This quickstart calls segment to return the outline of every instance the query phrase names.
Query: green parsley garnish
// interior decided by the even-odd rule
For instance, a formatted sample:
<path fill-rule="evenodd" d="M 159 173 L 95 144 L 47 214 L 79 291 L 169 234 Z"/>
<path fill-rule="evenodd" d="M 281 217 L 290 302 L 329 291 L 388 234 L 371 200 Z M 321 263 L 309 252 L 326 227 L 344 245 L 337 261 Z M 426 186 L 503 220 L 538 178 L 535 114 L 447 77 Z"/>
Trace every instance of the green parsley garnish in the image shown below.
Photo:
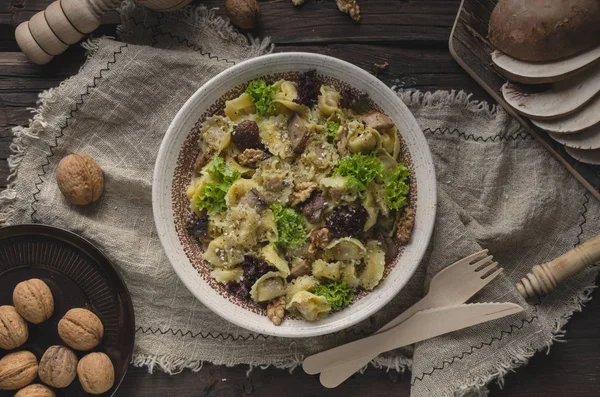
<path fill-rule="evenodd" d="M 226 210 L 227 206 L 226 205 L 225 197 L 231 184 L 223 183 L 216 183 L 211 181 L 205 184 L 201 190 L 200 193 L 195 202 L 196 206 L 200 209 L 206 209 L 209 215 L 213 215 Z"/>
<path fill-rule="evenodd" d="M 338 310 L 350 305 L 354 297 L 354 295 L 350 287 L 343 281 L 339 281 L 320 285 L 314 288 L 311 292 L 317 295 L 324 296 L 329 304 L 334 310 Z"/>
<path fill-rule="evenodd" d="M 307 235 L 304 225 L 304 217 L 292 208 L 288 207 L 284 207 L 276 203 L 271 205 L 272 210 L 276 221 L 279 237 L 276 245 L 282 248 L 292 248 L 300 246 L 305 242 Z"/>
<path fill-rule="evenodd" d="M 223 211 L 227 208 L 225 197 L 229 189 L 234 181 L 240 178 L 240 172 L 226 166 L 225 161 L 220 157 L 216 157 L 211 163 L 207 169 L 208 173 L 215 181 L 211 181 L 205 184 L 196 198 L 195 203 L 196 207 L 200 209 L 206 209 L 209 215 L 213 215 Z"/>
<path fill-rule="evenodd" d="M 386 175 L 385 180 L 386 201 L 390 209 L 394 210 L 398 210 L 407 205 L 407 199 L 409 191 L 408 178 L 410 173 L 408 168 L 404 164 L 400 163 L 392 172 Z"/>
<path fill-rule="evenodd" d="M 331 138 L 335 141 L 337 138 L 337 133 L 339 129 L 340 125 L 338 123 L 331 121 L 326 121 L 325 124 L 325 133 L 328 138 Z"/>
<path fill-rule="evenodd" d="M 245 92 L 246 94 L 250 96 L 256 108 L 257 114 L 261 116 L 273 114 L 275 110 L 275 106 L 273 100 L 273 96 L 277 91 L 277 87 L 267 85 L 264 80 L 255 80 L 250 83 Z"/>
<path fill-rule="evenodd" d="M 240 177 L 240 172 L 234 169 L 227 167 L 223 158 L 221 157 L 216 157 L 211 163 L 208 168 L 208 174 L 216 180 L 222 182 L 232 183 Z"/>
<path fill-rule="evenodd" d="M 369 183 L 375 179 L 383 176 L 383 166 L 378 158 L 370 155 L 366 155 L 359 153 L 357 153 L 352 155 L 343 157 L 339 161 L 335 170 L 335 173 L 344 177 L 349 188 L 355 189 L 360 192 L 366 190 Z"/>

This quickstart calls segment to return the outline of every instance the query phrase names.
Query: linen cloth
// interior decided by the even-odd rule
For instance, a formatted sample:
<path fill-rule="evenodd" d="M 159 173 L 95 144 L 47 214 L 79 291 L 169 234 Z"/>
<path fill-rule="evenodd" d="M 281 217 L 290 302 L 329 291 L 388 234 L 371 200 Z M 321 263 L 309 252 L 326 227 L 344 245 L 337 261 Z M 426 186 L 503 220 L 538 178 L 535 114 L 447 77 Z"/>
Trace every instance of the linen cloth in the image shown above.
<path fill-rule="evenodd" d="M 87 42 L 89 58 L 78 74 L 40 96 L 40 104 L 29 126 L 14 128 L 11 186 L 0 195 L 2 224 L 39 222 L 69 229 L 93 241 L 120 270 L 132 295 L 136 316 L 136 341 L 133 364 L 175 373 L 185 369 L 200 370 L 203 363 L 295 368 L 305 356 L 371 333 L 422 297 L 432 276 L 446 265 L 485 247 L 506 270 L 473 301 L 513 301 L 525 306 L 526 312 L 430 340 L 377 358 L 372 364 L 382 368 L 412 371 L 412 396 L 485 395 L 485 385 L 525 361 L 563 335 L 561 328 L 589 297 L 597 270 L 593 267 L 570 279 L 544 300 L 527 304 L 514 290 L 513 285 L 533 266 L 552 259 L 600 232 L 600 206 L 572 176 L 503 110 L 470 100 L 466 93 L 446 92 L 425 93 L 397 91 L 419 121 L 432 151 L 438 179 L 438 216 L 430 248 L 412 280 L 386 308 L 362 323 L 343 332 L 316 338 L 286 339 L 254 334 L 228 323 L 204 307 L 187 291 L 172 269 L 163 252 L 154 228 L 151 201 L 151 181 L 154 162 L 164 132 L 182 104 L 207 80 L 235 63 L 270 52 L 269 40 L 253 40 L 237 33 L 229 24 L 202 7 L 169 14 L 155 13 L 126 2 L 121 9 L 123 24 L 119 30 L 119 41 L 105 37 Z M 105 191 L 99 202 L 83 207 L 70 205 L 62 198 L 54 178 L 58 160 L 72 152 L 86 152 L 96 159 L 105 173 Z"/>

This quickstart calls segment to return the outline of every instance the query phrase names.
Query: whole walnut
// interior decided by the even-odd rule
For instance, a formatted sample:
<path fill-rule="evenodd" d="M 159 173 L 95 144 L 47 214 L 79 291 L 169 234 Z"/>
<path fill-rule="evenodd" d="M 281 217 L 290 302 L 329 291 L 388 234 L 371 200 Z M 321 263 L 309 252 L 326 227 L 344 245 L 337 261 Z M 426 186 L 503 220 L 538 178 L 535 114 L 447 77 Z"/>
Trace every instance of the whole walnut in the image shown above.
<path fill-rule="evenodd" d="M 115 378 L 114 368 L 110 359 L 106 354 L 99 352 L 95 352 L 87 355 L 80 360 L 77 369 L 78 379 L 85 392 L 92 394 L 101 394 L 107 391 L 113 386 Z"/>
<path fill-rule="evenodd" d="M 100 198 L 104 188 L 104 180 L 102 171 L 100 167 L 93 158 L 86 154 L 80 153 L 75 153 L 65 157 L 59 162 L 56 172 L 56 178 L 59 189 L 67 200 L 73 204 L 82 205 L 88 204 L 94 202 Z"/>
<path fill-rule="evenodd" d="M 41 323 L 51 317 L 54 311 L 54 300 L 51 292 L 48 286 L 42 280 L 33 278 L 22 282 L 17 285 L 13 292 L 13 302 L 16 309 L 23 318 L 32 323 L 37 324 Z"/>
<path fill-rule="evenodd" d="M 13 306 L 4 305 L 6 306 L 0 306 L 0 348 L 7 350 L 10 350 L 18 347 L 24 344 L 27 340 L 29 335 L 27 323 L 25 321 L 19 314 Z"/>
<path fill-rule="evenodd" d="M 38 384 L 32 384 L 22 389 L 16 393 L 14 397 L 56 397 L 56 394 L 51 389 L 44 385 Z"/>
<path fill-rule="evenodd" d="M 243 29 L 252 29 L 259 14 L 259 7 L 256 0 L 226 0 L 225 5 L 228 17 L 233 24 Z"/>
<path fill-rule="evenodd" d="M 66 344 L 75 349 L 85 351 L 92 349 L 100 343 L 103 337 L 104 332 L 104 328 L 99 318 L 89 310 L 81 308 L 75 308 L 68 311 L 58 323 L 58 333 L 60 337 Z"/>
<path fill-rule="evenodd" d="M 37 360 L 34 354 L 28 351 L 22 351 L 9 354 L 0 359 L 0 389 L 9 390 L 15 390 L 20 389 L 31 383 L 36 377 L 38 370 L 38 365 Z"/>
<path fill-rule="evenodd" d="M 69 386 L 75 378 L 77 369 L 78 359 L 73 351 L 63 346 L 56 345 L 48 348 L 40 360 L 38 373 L 41 381 L 50 386 L 57 388 L 63 388 Z"/>

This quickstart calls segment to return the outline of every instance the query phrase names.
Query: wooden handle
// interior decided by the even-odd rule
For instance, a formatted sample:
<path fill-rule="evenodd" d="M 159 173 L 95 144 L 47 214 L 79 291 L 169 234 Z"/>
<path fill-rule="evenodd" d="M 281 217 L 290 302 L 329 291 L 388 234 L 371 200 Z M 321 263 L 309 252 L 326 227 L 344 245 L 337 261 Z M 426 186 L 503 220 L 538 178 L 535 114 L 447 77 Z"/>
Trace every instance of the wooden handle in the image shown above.
<path fill-rule="evenodd" d="M 586 267 L 594 264 L 600 261 L 600 234 L 592 239 L 584 243 L 554 260 L 544 264 L 534 266 L 530 272 L 516 284 L 516 288 L 524 298 L 532 298 L 537 296 L 546 294 L 553 290 L 561 281 L 570 276 L 577 273 Z"/>
<path fill-rule="evenodd" d="M 50 62 L 54 56 L 64 52 L 70 44 L 78 42 L 84 35 L 93 31 L 100 25 L 100 17 L 108 11 L 116 8 L 122 0 L 58 0 L 53 3 L 45 10 L 36 14 L 30 20 L 19 25 L 15 32 L 15 38 L 22 52 L 33 62 L 37 64 L 44 64 Z M 138 4 L 160 11 L 174 11 L 188 5 L 193 0 L 137 0 Z"/>
<path fill-rule="evenodd" d="M 53 3 L 45 10 L 34 15 L 31 20 L 23 23 L 16 29 L 15 34 L 16 41 L 21 49 L 32 62 L 39 64 L 47 63 L 55 56 L 65 51 L 69 45 L 77 42 L 86 34 L 95 30 L 100 24 L 100 17 L 109 10 L 116 8 L 122 0 L 60 0 Z"/>

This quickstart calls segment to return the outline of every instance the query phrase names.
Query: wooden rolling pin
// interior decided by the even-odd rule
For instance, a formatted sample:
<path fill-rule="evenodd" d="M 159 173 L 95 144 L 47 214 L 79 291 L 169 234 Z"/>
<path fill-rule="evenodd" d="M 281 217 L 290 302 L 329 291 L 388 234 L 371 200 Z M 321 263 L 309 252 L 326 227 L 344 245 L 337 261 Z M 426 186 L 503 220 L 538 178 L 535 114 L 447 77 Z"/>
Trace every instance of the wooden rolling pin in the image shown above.
<path fill-rule="evenodd" d="M 57 55 L 65 51 L 69 45 L 77 42 L 82 39 L 84 35 L 93 32 L 100 24 L 100 19 L 105 13 L 118 7 L 122 0 L 58 0 L 53 3 L 45 10 L 37 13 L 28 21 L 21 23 L 15 31 L 15 38 L 21 50 L 33 63 L 40 64 L 48 63 Z M 158 11 L 174 11 L 187 5 L 192 0 L 137 0 L 138 4 Z"/>
<path fill-rule="evenodd" d="M 546 294 L 553 290 L 562 280 L 581 271 L 587 266 L 600 262 L 600 234 L 561 256 L 545 264 L 534 266 L 530 272 L 516 284 L 516 288 L 523 297 L 527 299 Z"/>

